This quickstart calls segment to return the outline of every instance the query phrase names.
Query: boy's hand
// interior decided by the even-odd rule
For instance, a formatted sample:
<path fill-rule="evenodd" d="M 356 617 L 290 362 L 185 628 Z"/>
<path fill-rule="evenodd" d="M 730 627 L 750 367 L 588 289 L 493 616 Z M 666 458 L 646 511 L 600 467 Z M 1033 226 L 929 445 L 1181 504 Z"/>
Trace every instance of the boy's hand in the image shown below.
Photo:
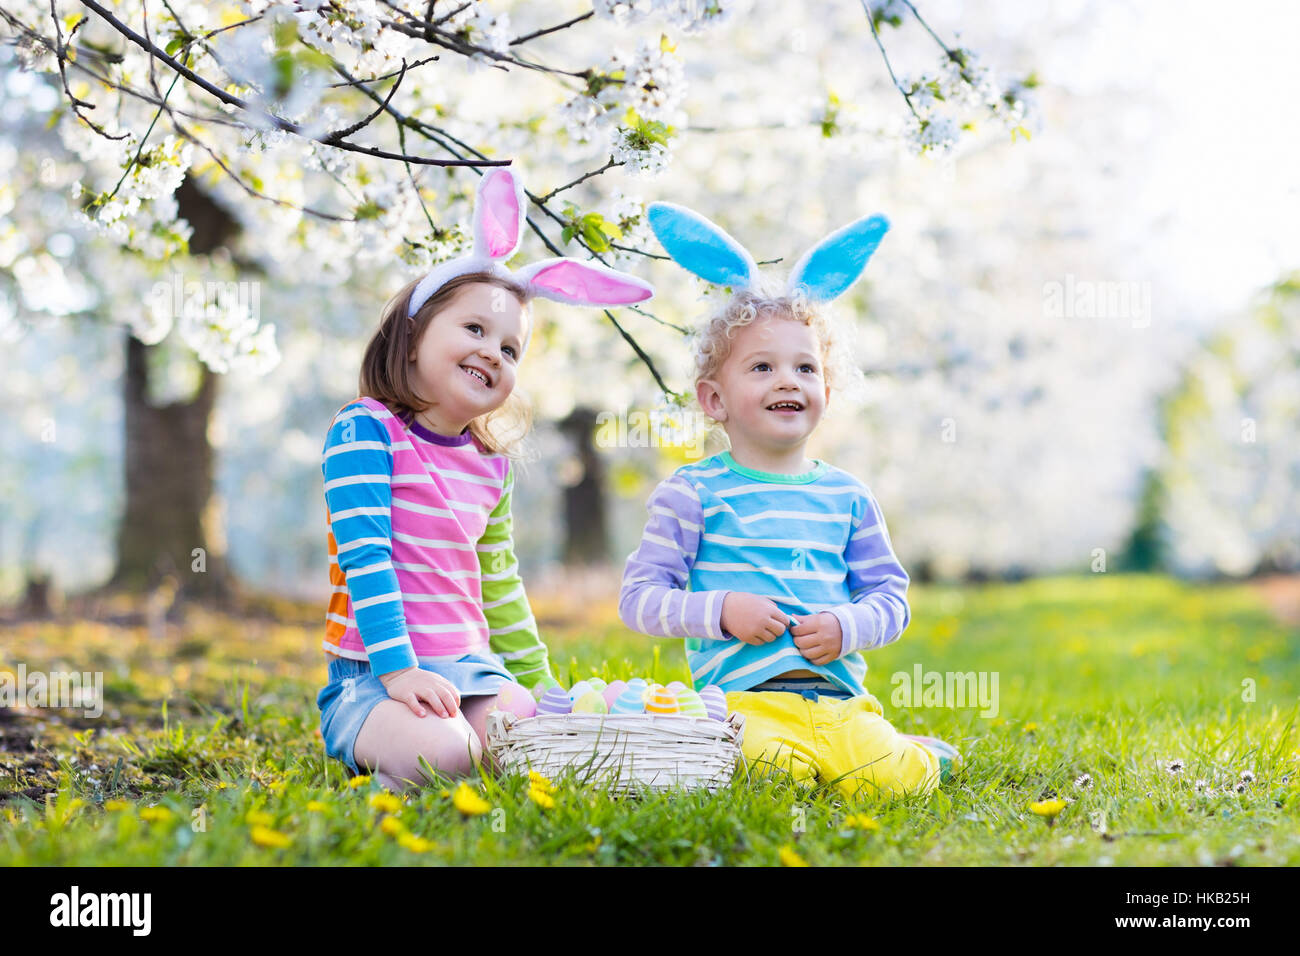
<path fill-rule="evenodd" d="M 790 619 L 769 599 L 747 593 L 731 591 L 727 593 L 724 599 L 720 623 L 723 629 L 745 643 L 755 645 L 769 643 L 782 635 L 789 628 Z"/>
<path fill-rule="evenodd" d="M 417 717 L 423 717 L 427 714 L 420 701 L 426 702 L 434 713 L 443 718 L 453 717 L 459 710 L 460 694 L 452 683 L 441 676 L 417 667 L 409 667 L 379 675 L 379 679 L 392 699 L 407 704 Z"/>
<path fill-rule="evenodd" d="M 797 621 L 791 631 L 796 646 L 804 657 L 814 664 L 823 666 L 839 658 L 842 646 L 842 629 L 836 616 L 828 612 L 823 612 L 807 616 Z"/>

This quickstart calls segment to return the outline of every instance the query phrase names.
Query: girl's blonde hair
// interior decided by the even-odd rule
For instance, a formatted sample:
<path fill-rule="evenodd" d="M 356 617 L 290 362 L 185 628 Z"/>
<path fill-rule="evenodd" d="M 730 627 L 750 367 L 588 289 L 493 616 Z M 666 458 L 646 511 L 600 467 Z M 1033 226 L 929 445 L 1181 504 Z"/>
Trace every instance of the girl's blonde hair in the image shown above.
<path fill-rule="evenodd" d="M 453 277 L 431 295 L 413 317 L 408 316 L 410 298 L 421 277 L 408 283 L 385 305 L 379 327 L 366 347 L 359 376 L 359 395 L 379 400 L 408 425 L 415 415 L 432 407 L 432 403 L 420 399 L 414 390 L 412 365 L 408 357 L 418 344 L 429 323 L 466 285 L 482 283 L 505 289 L 514 295 L 524 309 L 530 328 L 524 342 L 525 351 L 531 335 L 531 316 L 527 316 L 530 297 L 522 284 L 493 273 L 475 272 Z M 516 459 L 523 457 L 522 443 L 532 424 L 531 407 L 517 387 L 498 408 L 469 422 L 469 431 L 490 452 Z"/>
<path fill-rule="evenodd" d="M 770 281 L 761 276 L 756 288 L 742 289 L 731 294 L 701 325 L 691 339 L 695 368 L 694 385 L 715 377 L 730 354 L 737 331 L 759 319 L 773 316 L 799 322 L 810 327 L 819 343 L 824 379 L 833 390 L 849 389 L 861 381 L 862 373 L 853 360 L 851 344 L 846 333 L 833 319 L 827 305 L 802 295 L 775 291 Z"/>

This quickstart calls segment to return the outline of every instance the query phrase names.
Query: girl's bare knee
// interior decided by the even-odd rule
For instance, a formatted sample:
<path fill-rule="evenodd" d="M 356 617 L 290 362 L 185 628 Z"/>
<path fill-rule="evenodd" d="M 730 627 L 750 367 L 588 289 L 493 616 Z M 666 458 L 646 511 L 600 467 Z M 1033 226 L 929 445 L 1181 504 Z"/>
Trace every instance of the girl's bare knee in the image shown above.
<path fill-rule="evenodd" d="M 430 715 L 416 717 L 405 704 L 395 701 L 383 701 L 376 706 L 363 724 L 354 747 L 354 756 L 358 766 L 365 766 L 380 775 L 382 784 L 391 788 L 390 781 L 409 781 L 417 786 L 431 783 L 423 768 L 420 757 L 441 774 L 457 776 L 473 773 L 481 757 L 481 746 L 473 730 L 461 715 L 446 719 Z"/>

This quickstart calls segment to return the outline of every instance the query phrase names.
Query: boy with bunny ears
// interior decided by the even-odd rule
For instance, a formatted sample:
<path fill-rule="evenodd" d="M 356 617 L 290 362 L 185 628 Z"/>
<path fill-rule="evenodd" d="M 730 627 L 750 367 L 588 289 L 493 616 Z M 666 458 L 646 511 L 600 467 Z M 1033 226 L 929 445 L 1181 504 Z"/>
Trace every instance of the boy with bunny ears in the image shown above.
<path fill-rule="evenodd" d="M 798 261 L 784 290 L 774 295 L 749 252 L 715 224 L 680 205 L 653 203 L 647 211 L 651 227 L 669 255 L 687 270 L 733 291 L 696 337 L 696 396 L 703 411 L 724 427 L 731 450 L 680 468 L 656 488 L 648 502 L 649 517 L 640 545 L 626 562 L 619 613 L 626 626 L 650 635 L 685 638 L 694 685 L 718 684 L 726 693 L 728 708 L 746 717 L 742 748 L 747 760 L 789 770 L 799 781 L 832 783 L 848 796 L 928 794 L 961 762 L 955 748 L 939 740 L 900 734 L 884 717 L 881 705 L 862 684 L 867 668 L 862 652 L 896 641 L 909 622 L 908 576 L 893 552 L 884 517 L 868 486 L 840 468 L 803 457 L 807 440 L 818 425 L 846 360 L 822 306 L 852 286 L 889 227 L 881 215 L 861 219 L 827 237 Z"/>

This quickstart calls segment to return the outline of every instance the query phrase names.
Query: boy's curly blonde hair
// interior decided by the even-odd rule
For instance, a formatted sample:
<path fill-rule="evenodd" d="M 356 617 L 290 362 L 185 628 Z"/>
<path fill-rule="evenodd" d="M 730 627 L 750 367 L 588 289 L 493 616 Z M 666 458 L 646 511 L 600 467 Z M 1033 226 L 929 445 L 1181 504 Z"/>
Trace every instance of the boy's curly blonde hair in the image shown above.
<path fill-rule="evenodd" d="M 756 288 L 736 290 L 705 320 L 692 337 L 691 342 L 695 368 L 694 384 L 697 388 L 700 382 L 714 378 L 729 356 L 737 330 L 751 324 L 759 318 L 774 316 L 800 322 L 812 329 L 819 344 L 824 378 L 832 390 L 849 389 L 861 382 L 862 374 L 853 359 L 849 330 L 835 322 L 826 303 L 813 300 L 797 293 L 792 295 L 776 290 L 769 279 L 761 277 Z"/>

